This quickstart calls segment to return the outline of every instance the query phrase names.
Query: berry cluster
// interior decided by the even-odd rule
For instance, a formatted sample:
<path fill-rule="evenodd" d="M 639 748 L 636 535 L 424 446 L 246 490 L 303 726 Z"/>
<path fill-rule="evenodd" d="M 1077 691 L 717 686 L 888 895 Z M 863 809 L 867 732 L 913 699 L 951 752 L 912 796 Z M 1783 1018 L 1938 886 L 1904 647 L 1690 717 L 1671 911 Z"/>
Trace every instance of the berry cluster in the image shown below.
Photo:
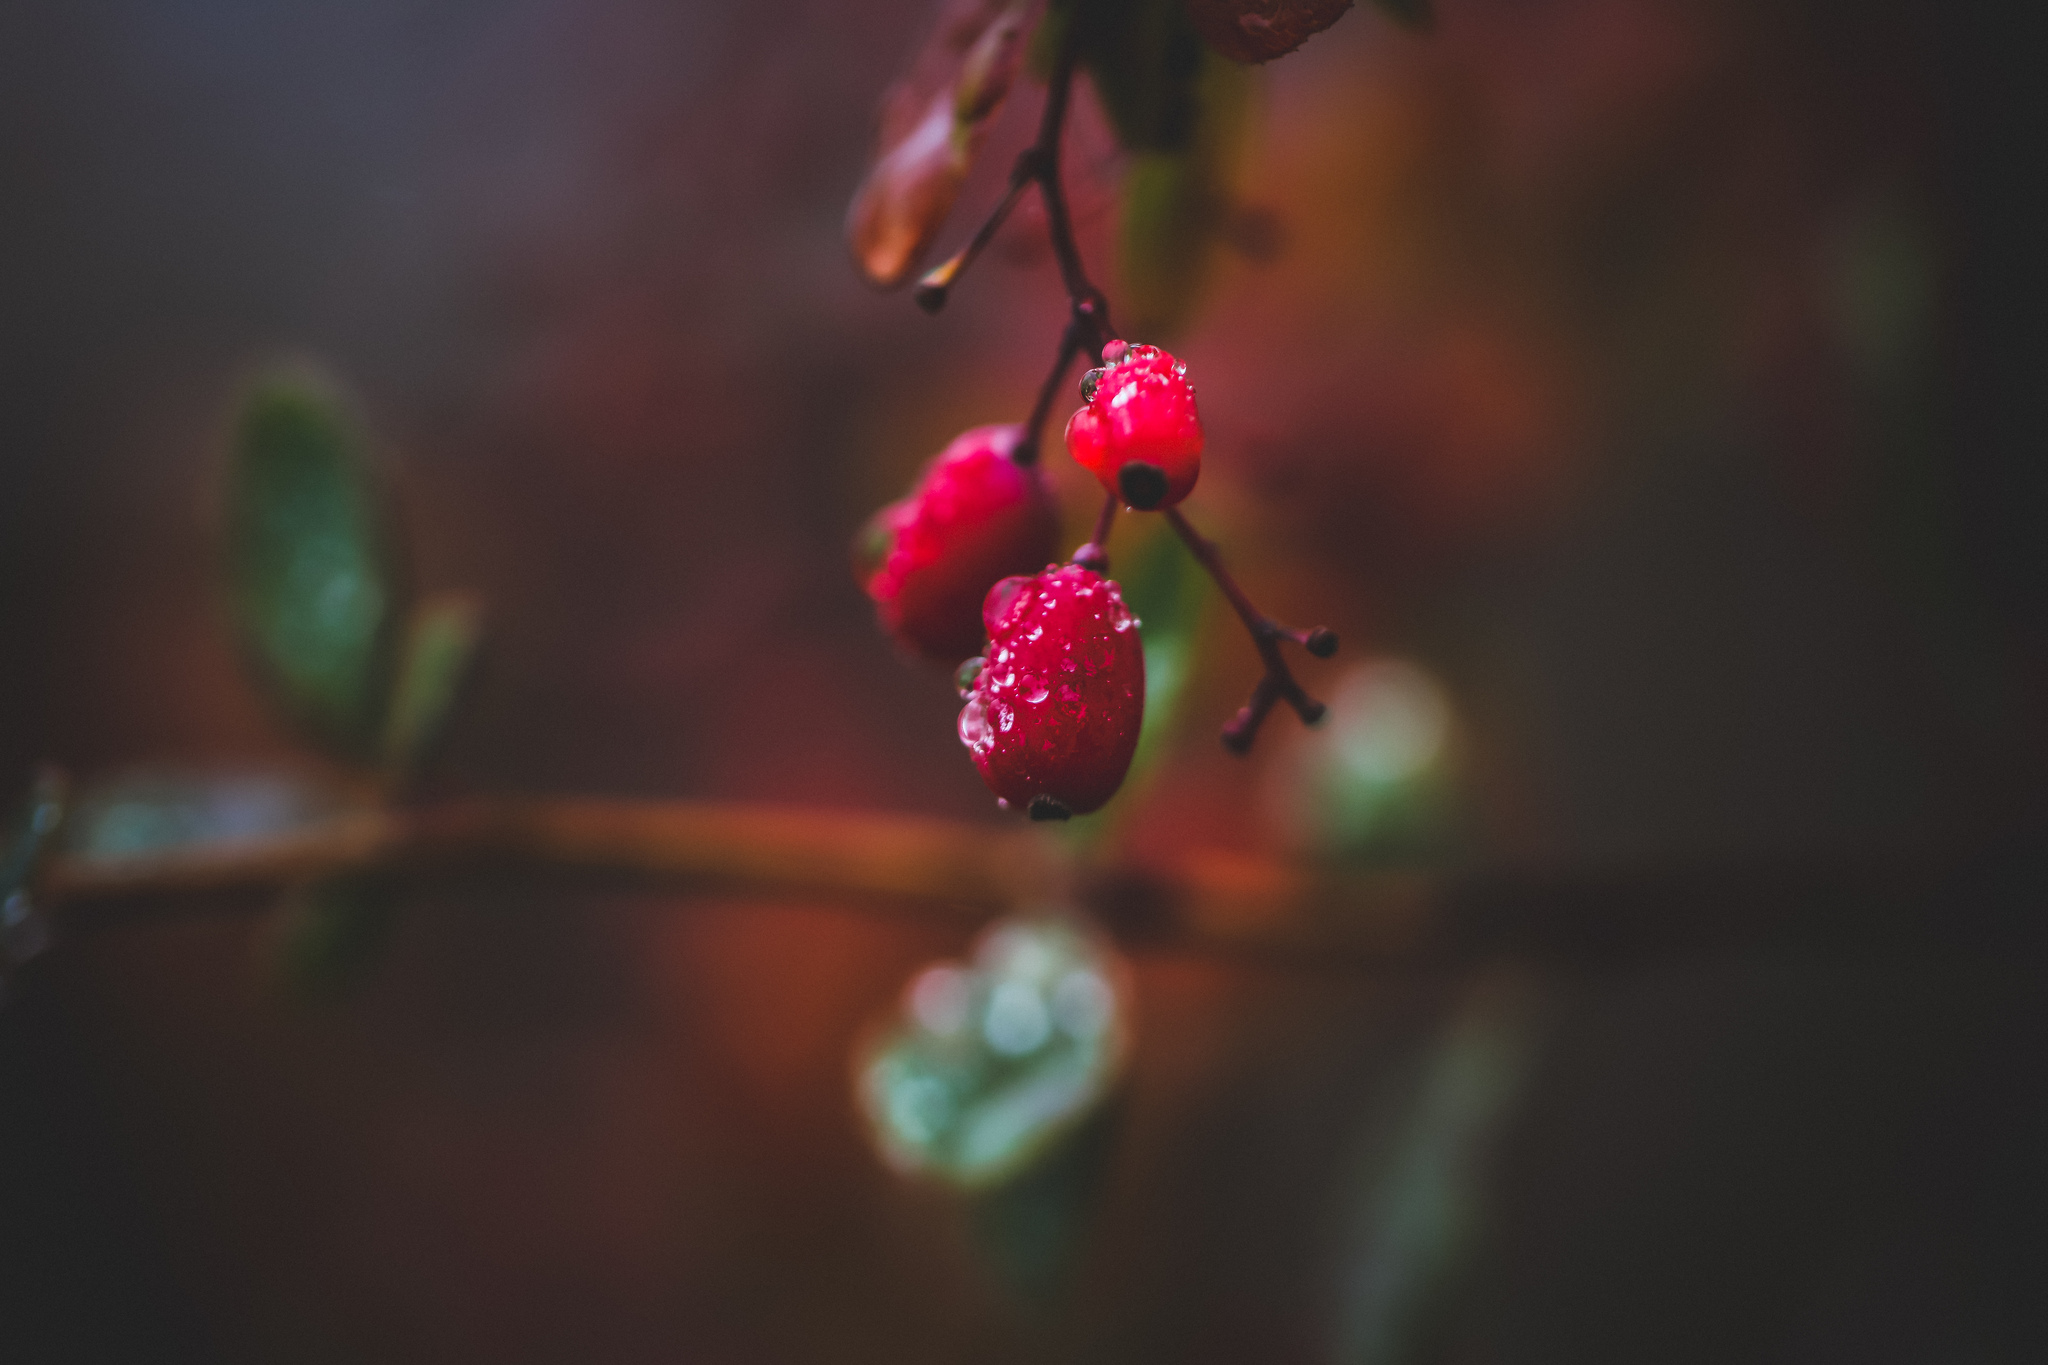
<path fill-rule="evenodd" d="M 1037 141 L 1018 158 L 1009 193 L 961 253 L 925 276 L 915 297 L 934 313 L 1028 187 L 1037 185 L 1072 310 L 1056 359 L 1029 418 L 1021 427 L 980 427 L 959 436 L 926 467 L 909 496 L 878 513 L 862 541 L 861 574 L 884 629 L 912 651 L 947 662 L 973 654 L 961 671 L 960 737 L 999 804 L 1048 820 L 1096 811 L 1116 792 L 1133 758 L 1143 719 L 1145 665 L 1136 620 L 1108 573 L 1107 538 L 1119 507 L 1161 513 L 1216 582 L 1250 633 L 1266 669 L 1249 702 L 1222 732 L 1225 744 L 1242 753 L 1276 701 L 1286 701 L 1311 724 L 1324 710 L 1292 677 L 1278 645 L 1288 639 L 1325 658 L 1337 647 L 1332 632 L 1286 629 L 1258 610 L 1225 570 L 1215 546 L 1193 530 L 1178 508 L 1198 481 L 1205 437 L 1185 365 L 1163 350 L 1118 339 L 1109 323 L 1107 302 L 1082 269 L 1059 177 L 1059 142 L 1075 57 L 1075 24 L 1053 71 Z M 1073 360 L 1085 354 L 1097 361 L 1080 382 L 1082 403 L 1065 428 L 1067 450 L 1108 492 L 1093 535 L 1065 565 L 1049 564 L 1057 522 L 1036 465 L 1038 438 Z"/>

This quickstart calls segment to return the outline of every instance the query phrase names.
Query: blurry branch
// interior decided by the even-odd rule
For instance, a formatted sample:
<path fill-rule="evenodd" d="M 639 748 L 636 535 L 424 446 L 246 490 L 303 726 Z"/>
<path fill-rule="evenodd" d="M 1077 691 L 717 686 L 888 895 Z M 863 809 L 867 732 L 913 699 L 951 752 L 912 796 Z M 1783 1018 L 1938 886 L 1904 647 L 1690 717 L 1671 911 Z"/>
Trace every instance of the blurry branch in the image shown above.
<path fill-rule="evenodd" d="M 1310 867 L 1216 852 L 1180 859 L 1170 869 L 1117 863 L 1075 868 L 1039 833 L 913 817 L 727 804 L 534 798 L 481 800 L 348 814 L 277 836 L 118 857 L 59 854 L 44 866 L 37 894 L 74 925 L 105 909 L 124 915 L 210 913 L 237 892 L 282 890 L 335 876 L 503 873 L 618 882 L 660 890 L 795 896 L 972 926 L 1024 906 L 1071 903 L 1087 906 L 1128 947 L 1296 967 L 1424 966 L 1506 954 L 1557 958 L 1585 965 L 1649 955 L 1729 950 L 1810 950 L 1835 955 L 1919 954 L 1932 950 L 2036 952 L 2043 946 L 2036 916 L 2019 913 L 2048 883 L 2041 869 L 2004 867 L 1982 890 L 1941 863 L 1820 867 L 1758 864 L 1602 876 L 1478 878 Z"/>

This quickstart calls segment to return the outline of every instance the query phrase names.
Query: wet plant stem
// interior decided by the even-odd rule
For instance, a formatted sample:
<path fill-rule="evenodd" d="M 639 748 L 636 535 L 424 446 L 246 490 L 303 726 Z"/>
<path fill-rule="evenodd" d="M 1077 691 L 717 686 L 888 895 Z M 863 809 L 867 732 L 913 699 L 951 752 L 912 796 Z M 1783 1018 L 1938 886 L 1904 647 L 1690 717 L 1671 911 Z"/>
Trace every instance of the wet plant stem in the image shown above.
<path fill-rule="evenodd" d="M 1078 549 L 1071 558 L 1072 563 L 1100 574 L 1108 574 L 1110 565 L 1107 550 L 1107 542 L 1114 520 L 1121 505 L 1120 498 L 1114 492 L 1107 497 L 1099 514 L 1090 540 Z"/>
<path fill-rule="evenodd" d="M 1061 146 L 1086 17 L 1086 7 L 1077 5 L 1069 20 L 1051 73 L 1036 139 L 1016 159 L 1004 197 L 961 251 L 922 277 L 913 295 L 919 306 L 934 314 L 943 308 L 960 277 L 987 246 L 1029 186 L 1037 185 L 1046 213 L 1049 238 L 1069 300 L 1072 316 L 1069 333 L 1076 348 L 1084 348 L 1099 361 L 1102 346 L 1115 339 L 1106 298 L 1088 277 L 1074 234 L 1061 173 Z M 1071 359 L 1064 337 L 1058 374 Z"/>
<path fill-rule="evenodd" d="M 1216 545 L 1194 529 L 1177 507 L 1167 507 L 1162 512 L 1194 556 L 1215 581 L 1247 629 L 1266 669 L 1247 703 L 1222 731 L 1223 743 L 1235 753 L 1247 752 L 1274 703 L 1285 700 L 1307 725 L 1321 720 L 1326 707 L 1308 695 L 1292 674 L 1278 647 L 1281 638 L 1293 640 L 1325 658 L 1336 649 L 1336 636 L 1325 629 L 1302 631 L 1287 628 L 1260 611 L 1226 568 Z"/>

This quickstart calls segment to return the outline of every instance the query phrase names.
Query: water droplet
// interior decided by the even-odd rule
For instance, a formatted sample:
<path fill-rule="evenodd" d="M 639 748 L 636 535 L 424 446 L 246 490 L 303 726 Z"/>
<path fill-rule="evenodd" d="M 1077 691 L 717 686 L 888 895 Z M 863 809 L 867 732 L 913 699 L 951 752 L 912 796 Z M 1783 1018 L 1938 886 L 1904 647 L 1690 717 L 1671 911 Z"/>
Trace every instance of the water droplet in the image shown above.
<path fill-rule="evenodd" d="M 985 659 L 978 656 L 969 659 L 962 663 L 956 672 L 955 679 L 956 688 L 963 698 L 971 693 L 985 664 Z"/>
<path fill-rule="evenodd" d="M 961 742 L 972 751 L 980 752 L 990 744 L 992 739 L 982 701 L 978 697 L 969 700 L 959 716 L 958 731 Z"/>
<path fill-rule="evenodd" d="M 1023 678 L 1024 702 L 1031 704 L 1043 703 L 1048 698 L 1048 689 L 1043 679 L 1027 673 Z"/>
<path fill-rule="evenodd" d="M 1004 733 L 1011 732 L 1015 722 L 1015 714 L 1010 708 L 999 704 L 996 709 L 996 716 L 998 728 Z"/>

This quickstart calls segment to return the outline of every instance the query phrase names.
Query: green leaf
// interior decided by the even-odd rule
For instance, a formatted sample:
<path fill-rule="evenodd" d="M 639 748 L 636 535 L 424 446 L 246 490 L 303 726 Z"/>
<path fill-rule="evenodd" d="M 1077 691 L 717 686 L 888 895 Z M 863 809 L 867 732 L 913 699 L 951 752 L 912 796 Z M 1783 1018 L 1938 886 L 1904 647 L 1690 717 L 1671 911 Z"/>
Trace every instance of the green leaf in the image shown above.
<path fill-rule="evenodd" d="M 320 881 L 291 894 L 282 906 L 274 940 L 274 966 L 279 984 L 292 994 L 306 999 L 332 999 L 358 986 L 382 959 L 398 922 L 395 893 L 388 884 L 370 877 L 347 877 Z"/>
<path fill-rule="evenodd" d="M 47 946 L 50 934 L 48 923 L 32 896 L 34 879 L 66 816 L 68 784 L 62 773 L 48 768 L 39 774 L 26 798 L 4 829 L 6 842 L 0 844 L 0 986 L 7 968 L 28 962 Z"/>
<path fill-rule="evenodd" d="M 1470 983 L 1440 1032 L 1420 1055 L 1417 1080 L 1398 1104 L 1375 1103 L 1376 1118 L 1391 1110 L 1399 1118 L 1360 1172 L 1358 1203 L 1344 1277 L 1337 1358 L 1361 1365 L 1399 1365 L 1404 1362 L 1455 1357 L 1442 1336 L 1455 1324 L 1456 1293 L 1487 1227 L 1489 1179 L 1506 1130 L 1533 1079 L 1538 1041 L 1549 1007 L 1550 991 L 1539 979 L 1499 968 Z"/>
<path fill-rule="evenodd" d="M 1374 864 L 1430 862 L 1452 851 L 1456 827 L 1456 719 L 1445 689 L 1428 672 L 1405 660 L 1378 657 L 1347 668 L 1328 696 L 1328 714 L 1317 742 L 1302 749 L 1282 809 L 1288 810 L 1297 834 L 1309 848 Z"/>
<path fill-rule="evenodd" d="M 1124 324 L 1130 335 L 1166 340 L 1185 325 L 1198 303 L 1214 255 L 1233 213 L 1233 184 L 1251 108 L 1251 76 L 1245 68 L 1198 47 L 1196 79 L 1186 87 L 1185 130 L 1176 145 L 1137 151 L 1124 184 L 1118 250 Z"/>
<path fill-rule="evenodd" d="M 482 629 L 481 607 L 473 597 L 450 593 L 428 598 L 414 612 L 382 745 L 386 770 L 400 774 L 415 766 L 441 732 L 473 660 Z"/>
<path fill-rule="evenodd" d="M 343 756 L 360 760 L 375 757 L 392 680 L 394 624 L 404 617 L 405 573 L 389 506 L 371 465 L 366 434 L 334 387 L 308 371 L 275 372 L 256 383 L 242 404 L 231 454 L 227 500 L 228 595 L 248 654 L 287 715 L 311 738 Z"/>
<path fill-rule="evenodd" d="M 1108 948 L 1081 928 L 1060 919 L 1010 919 L 983 934 L 969 962 L 936 963 L 912 978 L 901 1015 L 865 1047 L 858 1064 L 858 1093 L 874 1142 L 891 1165 L 962 1189 L 987 1190 L 1007 1182 L 1046 1158 L 1102 1104 L 1120 1073 L 1127 1046 L 1125 972 Z"/>
<path fill-rule="evenodd" d="M 1176 152 L 1186 149 L 1195 139 L 1207 49 L 1179 0 L 1107 0 L 1086 10 L 1080 55 L 1121 145 L 1133 152 Z"/>
<path fill-rule="evenodd" d="M 1065 1287 L 1090 1224 L 1113 1151 L 1122 1105 L 1113 1097 L 1093 1111 L 1077 1128 L 1052 1144 L 1034 1164 L 1009 1181 L 974 1196 L 968 1210 L 971 1234 L 986 1263 L 1009 1285 L 1029 1300 L 1044 1302 Z"/>
<path fill-rule="evenodd" d="M 1146 696 L 1143 727 L 1126 786 L 1142 779 L 1172 740 L 1181 716 L 1181 702 L 1194 667 L 1200 627 L 1210 597 L 1208 576 L 1158 517 L 1141 519 L 1152 524 L 1151 534 L 1133 550 L 1123 551 L 1118 579 L 1126 603 L 1139 618 L 1146 659 Z"/>

